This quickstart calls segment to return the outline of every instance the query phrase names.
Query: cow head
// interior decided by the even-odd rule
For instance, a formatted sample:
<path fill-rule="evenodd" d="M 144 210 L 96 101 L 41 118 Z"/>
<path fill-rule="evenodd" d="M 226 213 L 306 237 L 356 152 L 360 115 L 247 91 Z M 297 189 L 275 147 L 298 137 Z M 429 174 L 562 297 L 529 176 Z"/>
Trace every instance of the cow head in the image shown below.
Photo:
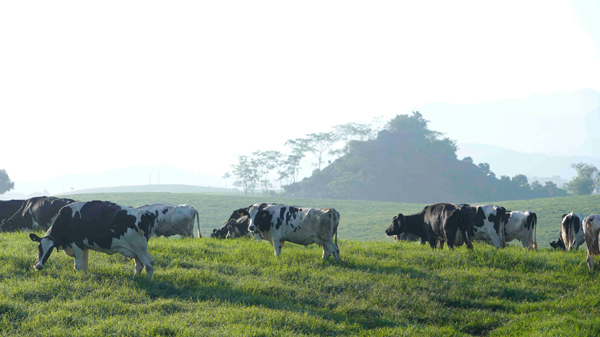
<path fill-rule="evenodd" d="M 272 216 L 269 210 L 256 210 L 255 214 L 256 215 L 252 216 L 252 211 L 248 217 L 249 221 L 247 222 L 249 223 L 248 230 L 251 232 L 255 232 L 257 231 L 264 232 L 269 230 L 271 226 Z"/>
<path fill-rule="evenodd" d="M 399 235 L 405 232 L 405 219 L 404 215 L 401 213 L 397 215 L 399 216 L 394 216 L 393 219 L 392 223 L 385 232 L 386 236 Z"/>
<path fill-rule="evenodd" d="M 57 246 L 53 237 L 49 235 L 41 238 L 31 232 L 29 236 L 31 240 L 39 243 L 38 248 L 38 254 L 37 259 L 34 266 L 36 270 L 40 270 L 44 268 L 44 264 L 48 259 L 52 252 L 52 248 L 56 247 L 58 252 L 58 246 Z"/>
<path fill-rule="evenodd" d="M 560 249 L 565 250 L 566 248 L 562 240 L 562 238 L 558 238 L 560 239 L 551 242 L 550 245 L 553 249 Z"/>

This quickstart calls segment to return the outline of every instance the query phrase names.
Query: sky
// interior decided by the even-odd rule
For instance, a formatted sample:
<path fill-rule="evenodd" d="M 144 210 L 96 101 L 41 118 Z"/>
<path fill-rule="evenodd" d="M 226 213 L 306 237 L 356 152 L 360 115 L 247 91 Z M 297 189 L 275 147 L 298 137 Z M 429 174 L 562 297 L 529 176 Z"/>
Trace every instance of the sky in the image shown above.
<path fill-rule="evenodd" d="M 352 122 L 369 122 L 381 115 L 384 121 L 434 103 L 466 105 L 589 89 L 600 93 L 600 4 L 596 1 L 320 1 L 113 1 L 91 2 L 73 1 L 13 1 L 0 3 L 0 144 L 0 168 L 5 168 L 13 181 L 39 181 L 65 174 L 91 174 L 113 169 L 147 165 L 163 165 L 220 176 L 236 162 L 236 155 L 247 155 L 257 150 L 285 150 L 284 141 L 331 130 L 332 126 Z M 450 120 L 441 130 L 461 142 L 460 122 Z M 442 125 L 441 118 L 423 112 L 433 125 Z M 470 137 L 475 140 L 498 139 L 493 136 L 480 137 L 474 130 Z M 561 123 L 561 119 L 545 120 L 542 116 L 535 119 L 541 123 Z M 555 150 L 542 144 L 534 150 L 549 153 Z M 516 121 L 502 120 L 498 131 Z M 497 112 L 481 111 L 484 121 Z"/>

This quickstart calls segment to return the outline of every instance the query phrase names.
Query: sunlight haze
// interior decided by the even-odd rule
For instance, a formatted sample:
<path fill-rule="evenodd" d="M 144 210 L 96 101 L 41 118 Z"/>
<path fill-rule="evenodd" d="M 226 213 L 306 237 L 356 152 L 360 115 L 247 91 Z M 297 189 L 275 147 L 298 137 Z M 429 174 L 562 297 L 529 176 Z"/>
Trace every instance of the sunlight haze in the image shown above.
<path fill-rule="evenodd" d="M 331 130 L 334 125 L 356 122 L 368 123 L 380 115 L 384 121 L 419 109 L 432 128 L 459 142 L 493 145 L 524 152 L 600 156 L 600 141 L 586 142 L 587 137 L 597 137 L 599 130 L 585 130 L 595 108 L 600 90 L 600 32 L 591 18 L 600 18 L 600 6 L 592 1 L 377 1 L 176 1 L 112 1 L 92 2 L 70 1 L 15 1 L 0 4 L 0 111 L 2 118 L 0 169 L 5 168 L 13 181 L 39 181 L 66 174 L 91 174 L 113 169 L 147 165 L 163 165 L 220 177 L 236 160 L 236 155 L 248 155 L 255 150 L 286 150 L 284 141 Z M 549 94 L 583 92 L 580 106 L 562 107 L 543 100 Z M 496 109 L 479 110 L 477 105 L 508 100 L 523 108 L 519 112 Z M 527 110 L 528 97 L 548 105 L 548 111 Z M 567 127 L 573 133 L 556 135 Z"/>

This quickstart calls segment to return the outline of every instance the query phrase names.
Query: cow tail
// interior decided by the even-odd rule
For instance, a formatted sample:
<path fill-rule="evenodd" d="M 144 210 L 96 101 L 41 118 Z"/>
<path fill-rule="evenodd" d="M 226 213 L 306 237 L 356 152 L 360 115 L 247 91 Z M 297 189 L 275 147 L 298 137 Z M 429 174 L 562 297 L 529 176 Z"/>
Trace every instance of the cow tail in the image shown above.
<path fill-rule="evenodd" d="M 199 215 L 197 210 L 196 209 L 195 216 L 198 227 L 198 238 L 202 238 L 201 229 L 200 231 Z M 193 218 L 192 221 L 193 223 Z"/>
<path fill-rule="evenodd" d="M 533 224 L 534 234 L 533 249 L 537 249 L 537 217 L 536 213 L 533 213 Z"/>

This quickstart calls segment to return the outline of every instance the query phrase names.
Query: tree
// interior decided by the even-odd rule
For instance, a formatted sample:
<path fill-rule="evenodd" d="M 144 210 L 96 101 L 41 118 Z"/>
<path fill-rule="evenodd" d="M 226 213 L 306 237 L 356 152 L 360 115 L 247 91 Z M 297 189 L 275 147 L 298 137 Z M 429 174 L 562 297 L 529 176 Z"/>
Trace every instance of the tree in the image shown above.
<path fill-rule="evenodd" d="M 324 133 L 313 133 L 308 135 L 308 152 L 312 152 L 318 161 L 318 170 L 321 171 L 321 165 L 323 161 L 323 154 L 332 147 L 332 146 L 337 140 L 337 135 L 333 132 L 328 132 Z"/>
<path fill-rule="evenodd" d="M 248 191 L 251 191 L 253 193 L 259 179 L 258 173 L 255 167 L 255 163 L 247 156 L 242 155 L 238 157 L 238 163 L 233 165 L 233 173 L 236 177 L 246 196 L 248 195 Z"/>
<path fill-rule="evenodd" d="M 0 195 L 1 195 L 13 189 L 14 189 L 14 182 L 11 181 L 5 169 L 1 169 L 0 172 Z"/>
<path fill-rule="evenodd" d="M 575 177 L 565 184 L 565 188 L 570 192 L 575 195 L 589 195 L 594 191 L 596 186 L 600 183 L 600 173 L 598 169 L 593 165 L 580 162 L 581 163 L 575 163 L 570 166 L 577 171 L 577 176 Z"/>
<path fill-rule="evenodd" d="M 352 123 L 349 123 L 341 125 L 337 125 L 333 127 L 335 135 L 335 137 L 343 142 L 343 147 L 340 149 L 332 151 L 329 153 L 336 155 L 336 154 L 340 156 L 344 155 L 348 155 L 350 150 L 350 142 L 353 140 L 358 140 L 363 141 L 368 139 L 372 136 L 373 132 L 372 126 L 368 124 Z"/>
<path fill-rule="evenodd" d="M 256 151 L 252 153 L 253 159 L 257 172 L 260 177 L 260 185 L 264 196 L 268 196 L 269 192 L 269 189 L 272 185 L 269 179 L 269 173 L 279 166 L 282 158 L 282 153 L 278 151 L 274 151 Z"/>
<path fill-rule="evenodd" d="M 310 147 L 310 143 L 308 139 L 302 138 L 298 138 L 294 140 L 287 140 L 284 145 L 291 147 L 291 152 L 285 161 L 285 165 L 288 166 L 286 170 L 291 177 L 293 182 L 296 182 L 298 179 L 300 164 L 301 159 L 305 157 L 305 153 L 309 151 Z"/>
<path fill-rule="evenodd" d="M 225 188 L 227 188 L 227 179 L 231 177 L 231 173 L 229 171 L 225 172 L 223 176 L 221 177 L 225 179 Z"/>

